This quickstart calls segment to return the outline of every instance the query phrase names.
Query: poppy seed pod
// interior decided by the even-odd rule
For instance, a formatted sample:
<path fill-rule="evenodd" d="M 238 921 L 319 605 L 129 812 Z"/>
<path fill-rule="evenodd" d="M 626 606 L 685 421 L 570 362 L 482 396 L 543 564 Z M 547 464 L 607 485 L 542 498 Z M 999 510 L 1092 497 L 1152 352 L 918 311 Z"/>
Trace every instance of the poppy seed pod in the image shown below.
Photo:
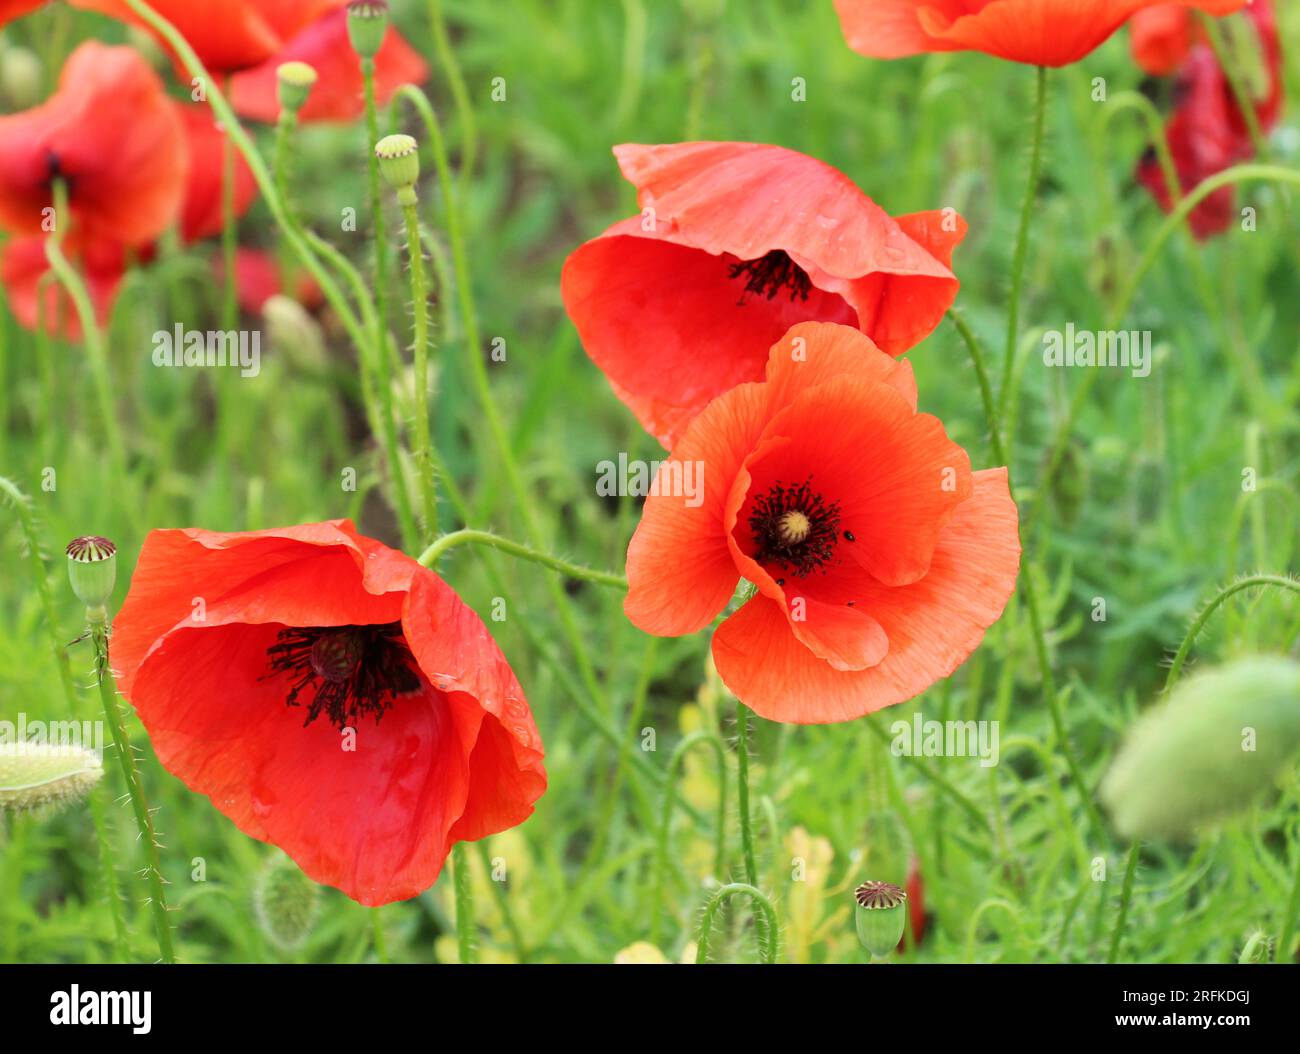
<path fill-rule="evenodd" d="M 261 928 L 275 946 L 287 952 L 301 947 L 310 934 L 318 912 L 320 887 L 308 877 L 287 857 L 277 855 L 269 860 L 259 875 L 254 892 L 254 907 Z"/>
<path fill-rule="evenodd" d="M 116 547 L 110 540 L 97 536 L 85 536 L 74 539 L 66 548 L 69 564 L 69 577 L 74 592 L 88 609 L 102 609 L 110 598 L 115 584 L 116 568 Z"/>
<path fill-rule="evenodd" d="M 96 754 L 86 749 L 21 742 L 0 746 L 0 808 L 15 812 L 60 807 L 84 798 L 102 776 L 102 762 Z"/>
<path fill-rule="evenodd" d="M 419 164 L 418 143 L 413 137 L 403 134 L 393 134 L 380 139 L 374 147 L 381 173 L 388 184 L 397 191 L 397 197 L 400 204 L 414 204 L 416 197 L 414 188 L 419 176 Z"/>
<path fill-rule="evenodd" d="M 299 61 L 288 61 L 277 66 L 277 98 L 283 110 L 296 114 L 306 102 L 317 79 L 317 71 L 307 63 Z"/>
<path fill-rule="evenodd" d="M 357 54 L 363 58 L 373 59 L 382 46 L 389 21 L 389 13 L 388 4 L 382 0 L 352 0 L 347 5 L 347 24 L 349 40 Z"/>
<path fill-rule="evenodd" d="M 857 933 L 861 942 L 874 958 L 886 958 L 898 945 L 903 935 L 906 918 L 907 894 L 898 886 L 882 881 L 866 881 L 855 890 L 855 913 Z"/>
<path fill-rule="evenodd" d="M 1131 728 L 1102 784 L 1100 794 L 1119 833 L 1128 838 L 1174 838 L 1186 836 L 1203 825 L 1241 809 L 1272 782 L 1300 747 L 1300 663 L 1283 657 L 1261 656 L 1242 659 L 1188 678 Z"/>

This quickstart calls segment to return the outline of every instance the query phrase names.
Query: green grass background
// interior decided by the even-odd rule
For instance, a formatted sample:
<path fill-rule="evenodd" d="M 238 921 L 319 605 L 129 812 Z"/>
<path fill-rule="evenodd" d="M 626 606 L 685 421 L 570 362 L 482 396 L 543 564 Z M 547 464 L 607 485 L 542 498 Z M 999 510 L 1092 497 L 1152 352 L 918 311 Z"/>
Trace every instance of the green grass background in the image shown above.
<path fill-rule="evenodd" d="M 566 253 L 636 207 L 609 151 L 612 144 L 704 138 L 774 142 L 835 164 L 890 213 L 956 206 L 972 227 L 955 257 L 960 307 L 999 364 L 1016 219 L 1025 179 L 1034 70 L 969 53 L 878 63 L 846 49 L 829 0 L 518 0 L 490 4 L 446 0 L 447 16 L 478 124 L 479 166 L 465 184 L 471 262 L 485 340 L 505 338 L 508 361 L 490 365 L 493 388 L 552 552 L 618 570 L 639 512 L 635 500 L 596 497 L 598 460 L 658 455 L 583 352 L 559 302 L 559 272 Z M 1027 550 L 1037 572 L 1071 739 L 1091 787 L 1101 777 L 1127 724 L 1159 693 L 1166 660 L 1198 606 L 1237 573 L 1295 567 L 1300 376 L 1296 197 L 1256 183 L 1238 196 L 1259 211 L 1257 232 L 1232 231 L 1202 246 L 1175 235 L 1143 282 L 1124 326 L 1153 330 L 1158 359 L 1149 379 L 1110 371 L 1097 382 L 1073 434 L 1063 480 L 1043 491 L 1041 462 L 1082 372 L 1042 368 L 1043 329 L 1104 329 L 1118 290 L 1164 218 L 1130 175 L 1148 140 L 1135 112 L 1113 117 L 1090 96 L 1094 76 L 1114 95 L 1141 83 L 1122 33 L 1080 64 L 1051 73 L 1044 183 L 1033 216 L 1014 425 L 1004 421 L 1022 511 L 1051 502 Z M 913 702 L 853 724 L 800 728 L 755 721 L 752 773 L 761 879 L 781 918 L 781 958 L 798 962 L 865 962 L 852 930 L 851 888 L 866 877 L 902 881 L 914 856 L 924 877 L 929 932 L 902 958 L 926 961 L 1100 961 L 1110 952 L 1127 846 L 1091 829 L 1052 732 L 1023 605 L 1017 598 L 964 668 Z M 509 617 L 491 626 L 525 688 L 546 743 L 550 786 L 530 821 L 472 852 L 482 959 L 603 962 L 647 939 L 676 961 L 693 939 L 710 880 L 740 876 L 733 756 L 729 751 L 723 876 L 714 863 L 717 768 L 703 750 L 686 755 L 660 882 L 661 777 L 684 734 L 698 728 L 732 741 L 735 705 L 707 675 L 708 635 L 652 642 L 623 619 L 618 592 L 569 583 L 577 635 L 565 634 L 542 568 L 457 549 L 440 571 L 486 620 L 503 583 Z M 352 350 L 327 323 L 329 365 L 323 372 L 265 344 L 261 377 L 216 388 L 202 372 L 153 369 L 150 336 L 157 328 L 217 326 L 220 296 L 202 245 L 128 278 L 109 329 L 115 401 L 131 453 L 128 478 L 113 477 L 81 348 L 35 337 L 0 315 L 0 471 L 30 494 L 55 585 L 61 640 L 80 633 L 80 612 L 63 579 L 61 547 L 76 534 L 107 533 L 120 545 L 119 603 L 143 535 L 156 526 L 238 530 L 352 515 L 366 533 L 397 542 L 356 391 Z M 157 765 L 135 718 L 130 720 L 161 835 L 181 960 L 454 961 L 450 870 L 421 898 L 369 912 L 329 889 L 306 946 L 287 954 L 269 942 L 251 907 L 256 876 L 279 851 L 252 841 Z M 1232 961 L 1255 929 L 1277 935 L 1300 854 L 1295 773 L 1250 813 L 1189 844 L 1144 847 L 1117 956 L 1130 962 Z M 104 961 L 113 958 L 112 930 L 87 811 L 10 820 L 0 861 L 0 961 Z M 434 440 L 481 527 L 520 538 L 522 524 L 472 394 L 453 297 L 436 294 Z M 0 717 L 68 717 L 16 516 L 0 509 Z M 364 234 L 337 231 L 341 207 L 366 215 L 364 133 L 361 126 L 307 128 L 294 192 L 309 218 L 360 264 L 369 260 Z M 974 372 L 948 322 L 910 353 L 922 400 L 981 468 L 992 464 Z M 1201 664 L 1252 651 L 1295 651 L 1300 612 L 1291 597 L 1249 592 L 1230 600 L 1192 653 Z M 925 715 L 1000 719 L 1003 763 L 991 770 L 965 759 L 893 758 L 880 734 L 919 707 Z M 135 959 L 156 957 L 128 808 L 114 768 L 102 784 Z M 79 38 L 122 39 L 119 25 L 56 7 L 5 30 L 43 56 L 49 79 Z M 429 88 L 454 148 L 464 140 L 422 2 L 395 3 L 397 23 L 434 66 Z M 1296 164 L 1299 69 L 1287 69 L 1289 109 L 1272 141 L 1273 161 Z M 747 908 L 727 911 L 716 958 L 757 957 Z M 264 203 L 240 225 L 246 244 L 277 245 Z M 445 230 L 436 185 L 425 180 L 421 213 L 435 242 Z M 1300 8 L 1282 0 L 1283 45 L 1300 46 Z M 952 785 L 985 820 L 980 824 L 931 778 Z M 79 683 L 90 683 L 90 653 L 72 648 Z M 504 860 L 507 882 L 490 882 L 482 866 Z M 338 480 L 356 466 L 363 486 L 345 494 Z M 1244 495 L 1243 467 L 1270 483 Z M 1106 622 L 1092 621 L 1093 597 L 1106 598 Z M 805 78 L 806 102 L 792 100 L 792 78 Z M 495 77 L 505 78 L 506 101 L 489 97 Z"/>

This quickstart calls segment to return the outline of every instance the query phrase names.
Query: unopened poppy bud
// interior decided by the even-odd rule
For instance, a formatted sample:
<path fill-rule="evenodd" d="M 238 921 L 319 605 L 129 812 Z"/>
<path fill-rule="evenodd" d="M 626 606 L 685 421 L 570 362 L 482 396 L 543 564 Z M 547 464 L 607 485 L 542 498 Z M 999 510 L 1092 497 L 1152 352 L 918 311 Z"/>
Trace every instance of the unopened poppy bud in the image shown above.
<path fill-rule="evenodd" d="M 14 812 L 59 808 L 83 799 L 102 777 L 102 762 L 95 752 L 78 747 L 19 742 L 0 746 L 0 808 Z"/>
<path fill-rule="evenodd" d="M 254 892 L 254 907 L 261 927 L 270 940 L 282 950 L 291 951 L 301 946 L 310 934 L 316 918 L 319 900 L 319 886 L 309 878 L 287 857 L 277 855 L 269 860 L 259 875 Z"/>
<path fill-rule="evenodd" d="M 1272 961 L 1273 949 L 1273 941 L 1271 937 L 1262 931 L 1256 930 L 1248 938 L 1238 958 L 1238 964 L 1253 964 L 1268 963 Z"/>
<path fill-rule="evenodd" d="M 355 52 L 363 58 L 374 58 L 382 46 L 389 21 L 389 5 L 383 0 L 352 0 L 347 5 L 347 27 L 350 42 Z"/>
<path fill-rule="evenodd" d="M 66 548 L 68 558 L 69 576 L 73 591 L 88 609 L 103 609 L 112 595 L 116 573 L 116 548 L 113 542 L 100 536 L 85 536 L 74 539 Z"/>
<path fill-rule="evenodd" d="M 1242 659 L 1188 678 L 1131 728 L 1102 784 L 1100 794 L 1119 833 L 1127 838 L 1178 838 L 1246 806 L 1260 791 L 1269 786 L 1300 747 L 1300 664 L 1287 658 L 1262 656 Z"/>
<path fill-rule="evenodd" d="M 267 327 L 267 336 L 272 348 L 281 353 L 297 367 L 307 370 L 321 370 L 326 364 L 324 340 L 320 324 L 298 300 L 283 294 L 273 294 L 261 308 Z"/>
<path fill-rule="evenodd" d="M 318 77 L 316 70 L 310 65 L 304 62 L 295 60 L 280 64 L 277 68 L 277 98 L 282 109 L 291 113 L 296 114 L 306 102 Z"/>
<path fill-rule="evenodd" d="M 23 110 L 32 107 L 40 100 L 42 92 L 42 63 L 34 51 L 21 46 L 11 46 L 4 49 L 0 57 L 0 88 L 9 107 L 14 110 Z"/>
<path fill-rule="evenodd" d="M 866 881 L 855 890 L 856 909 L 855 913 L 857 933 L 861 942 L 874 958 L 886 958 L 898 945 L 904 931 L 907 894 L 898 886 L 881 881 Z"/>
<path fill-rule="evenodd" d="M 404 134 L 393 134 L 383 138 L 374 146 L 381 173 L 390 186 L 396 190 L 399 204 L 414 204 L 416 197 L 414 188 L 419 176 L 418 142 L 412 137 Z"/>

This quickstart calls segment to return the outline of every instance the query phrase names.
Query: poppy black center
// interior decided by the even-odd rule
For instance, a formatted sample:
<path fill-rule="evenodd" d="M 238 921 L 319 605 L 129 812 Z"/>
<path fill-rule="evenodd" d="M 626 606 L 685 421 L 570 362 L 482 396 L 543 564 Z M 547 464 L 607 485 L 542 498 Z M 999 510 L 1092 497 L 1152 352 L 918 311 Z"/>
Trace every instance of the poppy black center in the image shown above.
<path fill-rule="evenodd" d="M 310 724 L 323 713 L 338 728 L 354 727 L 360 718 L 372 715 L 377 723 L 399 695 L 420 690 L 420 682 L 412 655 L 402 633 L 400 621 L 386 624 L 287 628 L 277 632 L 276 643 L 266 650 L 271 669 L 263 680 L 285 672 L 293 678 L 286 699 L 287 706 L 299 706 L 299 697 L 307 688 L 314 689 L 303 727 Z"/>
<path fill-rule="evenodd" d="M 787 488 L 778 480 L 766 493 L 755 500 L 748 522 L 758 548 L 755 559 L 762 563 L 778 563 L 800 578 L 823 566 L 833 554 L 838 537 L 839 503 L 827 503 L 821 495 L 812 490 L 810 478 L 802 483 Z"/>
<path fill-rule="evenodd" d="M 784 250 L 771 250 L 759 259 L 739 262 L 728 267 L 728 276 L 732 279 L 746 278 L 740 302 L 743 306 L 747 294 L 753 293 L 771 300 L 781 291 L 788 290 L 791 302 L 796 298 L 806 301 L 812 288 L 811 279 L 791 258 Z"/>

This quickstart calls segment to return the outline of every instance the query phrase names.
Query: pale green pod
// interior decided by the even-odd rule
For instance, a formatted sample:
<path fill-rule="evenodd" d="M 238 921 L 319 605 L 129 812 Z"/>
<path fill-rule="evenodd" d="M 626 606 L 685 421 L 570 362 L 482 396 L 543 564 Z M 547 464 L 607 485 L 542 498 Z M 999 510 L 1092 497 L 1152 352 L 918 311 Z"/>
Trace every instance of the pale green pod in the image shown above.
<path fill-rule="evenodd" d="M 1272 786 L 1290 759 L 1300 750 L 1300 663 L 1277 655 L 1245 658 L 1186 678 L 1166 698 L 1141 717 L 1130 730 L 1100 788 L 1100 798 L 1109 811 L 1117 831 L 1126 838 L 1154 839 L 1183 837 L 1213 821 L 1243 809 L 1263 791 Z"/>
<path fill-rule="evenodd" d="M 282 109 L 296 114 L 307 101 L 318 78 L 317 72 L 310 64 L 295 60 L 277 66 L 277 98 Z"/>
<path fill-rule="evenodd" d="M 350 42 L 355 52 L 363 58 L 374 58 L 381 49 L 389 23 L 389 8 L 385 0 L 352 0 L 347 5 L 347 28 Z"/>
<path fill-rule="evenodd" d="M 857 933 L 861 942 L 874 958 L 885 958 L 895 950 L 903 935 L 906 919 L 906 905 L 907 895 L 901 887 L 881 881 L 867 881 L 855 889 L 855 917 Z"/>
<path fill-rule="evenodd" d="M 303 873 L 293 861 L 281 854 L 269 859 L 258 877 L 254 893 L 254 907 L 260 926 L 273 944 L 285 951 L 292 951 L 302 946 L 310 934 L 315 922 L 319 905 L 320 887 Z"/>
<path fill-rule="evenodd" d="M 0 744 L 0 808 L 14 812 L 61 808 L 82 800 L 98 782 L 103 772 L 101 759 L 92 751 L 77 747 L 24 743 Z"/>

